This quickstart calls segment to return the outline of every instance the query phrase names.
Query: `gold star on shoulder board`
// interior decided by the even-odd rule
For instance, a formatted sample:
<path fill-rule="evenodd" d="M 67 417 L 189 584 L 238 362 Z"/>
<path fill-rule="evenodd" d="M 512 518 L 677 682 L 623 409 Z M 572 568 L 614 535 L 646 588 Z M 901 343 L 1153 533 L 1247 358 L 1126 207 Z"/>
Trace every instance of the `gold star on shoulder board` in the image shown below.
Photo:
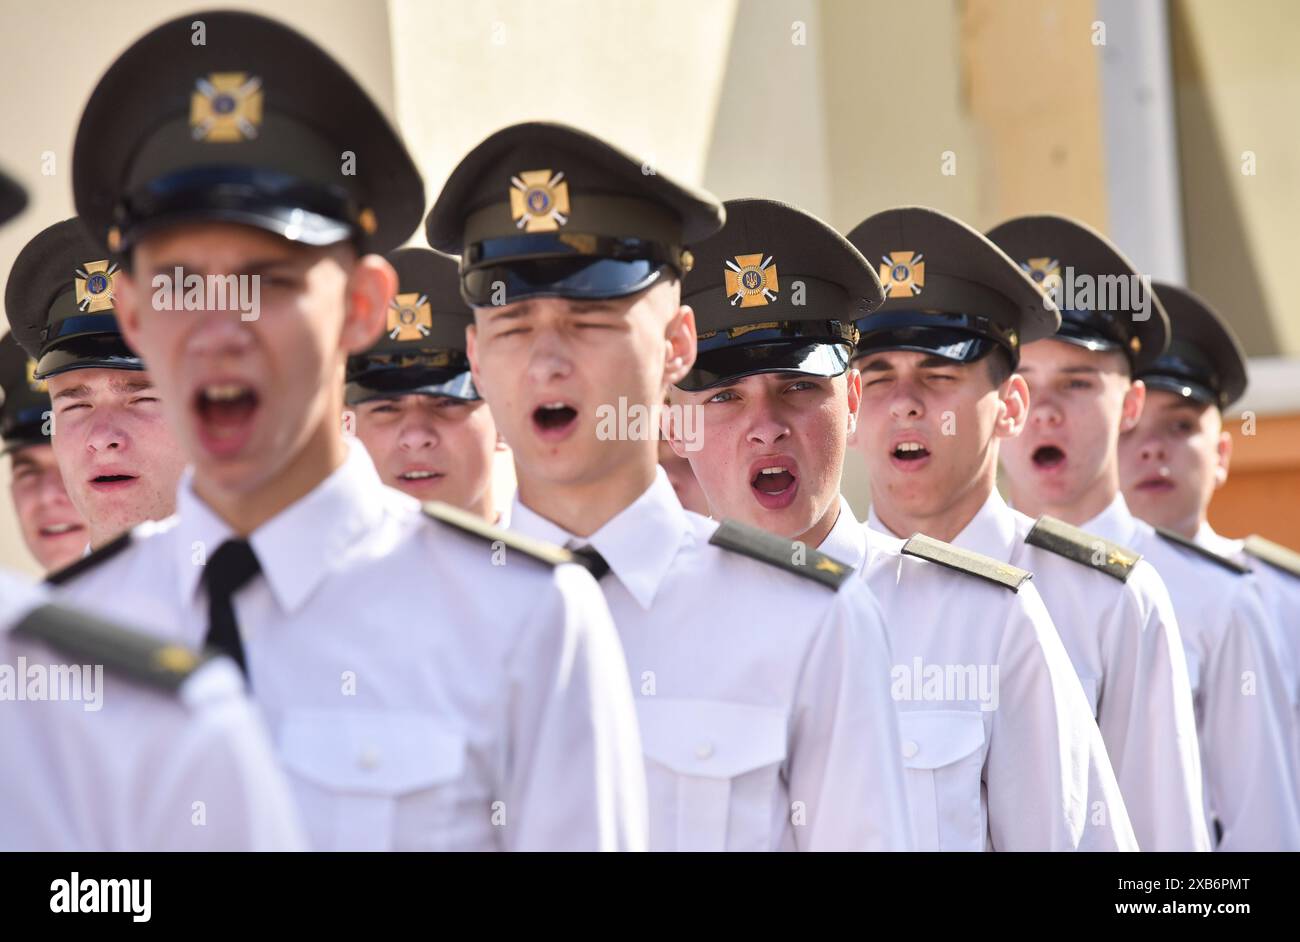
<path fill-rule="evenodd" d="M 195 653 L 183 647 L 176 645 L 167 645 L 158 649 L 154 655 L 154 664 L 160 670 L 170 673 L 181 674 L 193 669 L 198 659 Z"/>
<path fill-rule="evenodd" d="M 1136 564 L 1137 558 L 1118 550 L 1111 550 L 1108 555 L 1108 565 L 1118 565 L 1126 567 Z"/>
<path fill-rule="evenodd" d="M 257 137 L 263 116 L 263 95 L 261 78 L 247 76 L 245 72 L 221 72 L 198 78 L 192 95 L 189 122 L 193 139 L 210 143 L 228 143 L 249 140 Z"/>
<path fill-rule="evenodd" d="M 835 575 L 839 575 L 845 571 L 845 566 L 828 558 L 822 558 L 816 563 L 815 568 L 820 571 L 824 571 L 829 572 Z"/>

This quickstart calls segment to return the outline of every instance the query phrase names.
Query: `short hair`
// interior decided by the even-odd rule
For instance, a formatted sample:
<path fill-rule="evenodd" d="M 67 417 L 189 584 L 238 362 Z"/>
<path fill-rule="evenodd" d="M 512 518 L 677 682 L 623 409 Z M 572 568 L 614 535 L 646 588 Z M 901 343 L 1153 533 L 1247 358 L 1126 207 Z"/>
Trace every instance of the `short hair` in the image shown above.
<path fill-rule="evenodd" d="M 1000 346 L 996 346 L 984 359 L 988 373 L 994 388 L 998 388 L 1015 372 L 1010 353 Z"/>

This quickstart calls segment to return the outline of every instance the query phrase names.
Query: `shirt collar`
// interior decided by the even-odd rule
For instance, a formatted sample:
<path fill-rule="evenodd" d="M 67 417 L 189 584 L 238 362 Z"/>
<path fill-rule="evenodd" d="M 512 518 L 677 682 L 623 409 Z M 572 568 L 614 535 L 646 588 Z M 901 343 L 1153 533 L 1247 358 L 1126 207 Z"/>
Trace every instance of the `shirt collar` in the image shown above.
<path fill-rule="evenodd" d="M 850 564 L 856 569 L 861 567 L 867 555 L 867 536 L 865 526 L 857 520 L 846 498 L 841 495 L 838 516 L 831 530 L 818 548 L 822 552 L 839 561 Z"/>
<path fill-rule="evenodd" d="M 655 480 L 645 492 L 607 522 L 589 538 L 577 537 L 524 505 L 516 494 L 511 512 L 512 528 L 523 534 L 573 548 L 589 544 L 606 560 L 613 575 L 617 577 L 643 610 L 649 610 L 680 548 L 694 535 L 689 520 L 662 468 L 657 468 Z"/>
<path fill-rule="evenodd" d="M 302 606 L 341 556 L 365 533 L 373 529 L 384 512 L 385 488 L 368 454 L 357 440 L 347 439 L 348 453 L 343 463 L 310 492 L 256 529 L 248 538 L 278 605 L 289 614 Z M 175 548 L 178 558 L 178 579 L 182 604 L 188 605 L 194 597 L 203 567 L 194 561 L 195 548 L 202 546 L 206 558 L 234 534 L 231 529 L 193 490 L 193 470 L 187 467 L 179 484 Z"/>
<path fill-rule="evenodd" d="M 995 489 L 972 519 L 952 541 L 953 545 L 978 552 L 1000 560 L 1010 559 L 1017 542 L 1016 518 L 1014 513 Z"/>
<path fill-rule="evenodd" d="M 1081 529 L 1122 545 L 1131 546 L 1138 531 L 1138 523 L 1131 513 L 1121 492 L 1117 492 L 1113 500 L 1100 514 L 1080 525 Z"/>
<path fill-rule="evenodd" d="M 1236 558 L 1242 553 L 1243 541 L 1224 537 L 1217 533 L 1207 521 L 1200 525 L 1193 541 L 1203 547 L 1229 558 Z"/>

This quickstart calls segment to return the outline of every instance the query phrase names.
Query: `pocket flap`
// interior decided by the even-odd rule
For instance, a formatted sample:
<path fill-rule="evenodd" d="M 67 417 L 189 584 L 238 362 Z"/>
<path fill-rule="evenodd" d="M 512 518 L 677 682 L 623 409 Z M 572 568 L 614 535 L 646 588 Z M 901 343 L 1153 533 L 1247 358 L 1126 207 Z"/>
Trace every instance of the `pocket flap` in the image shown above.
<path fill-rule="evenodd" d="M 784 712 L 778 708 L 714 701 L 653 698 L 646 697 L 637 700 L 643 750 L 647 757 L 679 774 L 718 778 L 731 778 L 784 760 L 786 756 L 786 721 Z"/>
<path fill-rule="evenodd" d="M 286 767 L 304 779 L 331 790 L 387 795 L 416 791 L 460 778 L 465 764 L 465 741 L 463 735 L 449 730 L 428 714 L 393 711 L 339 711 L 289 710 L 281 726 L 278 749 Z"/>
<path fill-rule="evenodd" d="M 916 769 L 936 769 L 960 760 L 981 748 L 985 740 L 983 717 L 979 712 L 954 710 L 919 710 L 899 713 L 902 753 L 905 767 Z"/>

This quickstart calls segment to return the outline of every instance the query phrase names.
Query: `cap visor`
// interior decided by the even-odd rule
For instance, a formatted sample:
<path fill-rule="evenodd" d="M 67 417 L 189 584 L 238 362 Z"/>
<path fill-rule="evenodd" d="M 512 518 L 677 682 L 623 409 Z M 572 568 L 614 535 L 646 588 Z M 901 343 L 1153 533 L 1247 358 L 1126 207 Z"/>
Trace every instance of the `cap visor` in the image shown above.
<path fill-rule="evenodd" d="M 727 347 L 700 353 L 691 371 L 676 386 L 687 391 L 700 391 L 753 375 L 776 372 L 825 377 L 837 376 L 845 372 L 849 363 L 849 345 L 801 340 L 797 341 Z"/>

